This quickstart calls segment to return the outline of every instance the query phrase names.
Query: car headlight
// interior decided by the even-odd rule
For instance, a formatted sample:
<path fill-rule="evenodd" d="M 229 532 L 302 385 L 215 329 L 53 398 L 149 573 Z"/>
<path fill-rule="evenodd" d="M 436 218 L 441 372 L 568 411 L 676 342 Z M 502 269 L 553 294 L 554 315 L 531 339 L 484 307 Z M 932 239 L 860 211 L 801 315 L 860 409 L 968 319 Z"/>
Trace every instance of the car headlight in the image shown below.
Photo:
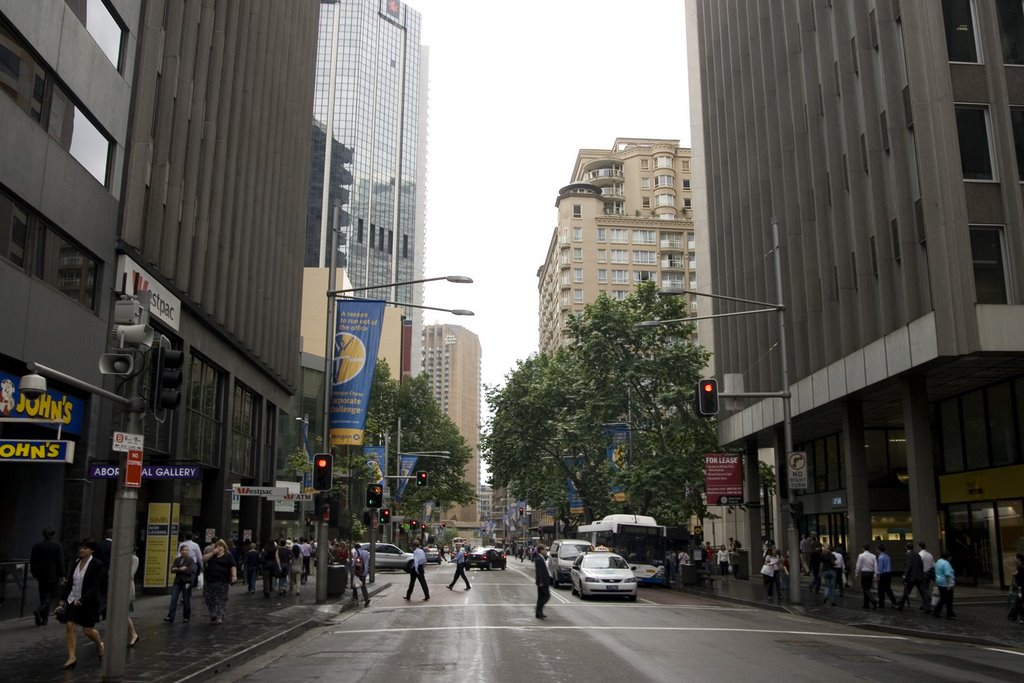
<path fill-rule="evenodd" d="M 584 582 L 593 583 L 600 583 L 600 580 L 594 577 L 587 576 L 582 578 Z"/>
<path fill-rule="evenodd" d="M 633 584 L 637 583 L 637 579 L 634 577 L 629 577 L 631 578 L 624 579 L 623 583 L 629 584 Z"/>

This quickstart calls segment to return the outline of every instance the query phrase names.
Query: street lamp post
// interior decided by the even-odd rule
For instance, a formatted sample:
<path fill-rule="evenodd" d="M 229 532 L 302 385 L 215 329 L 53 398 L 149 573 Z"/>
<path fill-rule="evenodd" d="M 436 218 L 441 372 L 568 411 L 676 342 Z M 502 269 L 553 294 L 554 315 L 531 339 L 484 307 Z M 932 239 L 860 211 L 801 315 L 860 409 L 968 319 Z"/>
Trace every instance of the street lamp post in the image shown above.
<path fill-rule="evenodd" d="M 353 293 L 378 289 L 397 288 L 401 286 L 437 281 L 446 281 L 459 284 L 473 284 L 472 278 L 459 275 L 450 275 L 340 289 L 335 289 L 337 263 L 336 260 L 339 210 L 336 206 L 331 240 L 332 244 L 328 279 L 326 332 L 324 362 L 324 404 L 322 438 L 323 448 L 333 453 L 333 448 L 330 442 L 330 408 L 334 359 L 336 311 L 337 299 L 344 298 Z M 327 524 L 318 510 L 317 562 L 320 567 L 327 567 Z M 327 597 L 326 572 L 317 572 L 316 601 L 320 603 L 325 602 Z M 456 315 L 473 315 L 473 312 L 463 309 L 447 309 L 422 306 L 417 304 L 388 301 L 388 304 L 450 312 Z M 375 547 L 371 542 L 371 553 Z M 348 484 L 351 490 L 351 477 Z"/>
<path fill-rule="evenodd" d="M 757 309 L 727 313 L 705 315 L 678 319 L 643 321 L 638 326 L 645 327 L 707 319 L 713 319 L 770 312 L 777 313 L 780 357 L 780 369 L 782 377 L 782 390 L 774 392 L 720 392 L 719 396 L 725 398 L 781 398 L 783 405 L 783 435 L 784 461 L 793 450 L 792 436 L 791 395 L 788 372 L 788 364 L 781 267 L 781 248 L 779 238 L 778 218 L 771 217 L 776 293 L 777 303 L 772 303 L 729 296 L 692 291 L 682 291 L 677 293 L 683 295 L 692 295 L 755 305 L 763 307 Z M 790 513 L 787 531 L 787 543 L 792 553 L 799 553 L 799 534 L 793 515 Z M 789 596 L 791 604 L 801 604 L 799 571 L 791 571 Z M 789 501 L 795 500 L 796 490 L 789 488 Z"/>

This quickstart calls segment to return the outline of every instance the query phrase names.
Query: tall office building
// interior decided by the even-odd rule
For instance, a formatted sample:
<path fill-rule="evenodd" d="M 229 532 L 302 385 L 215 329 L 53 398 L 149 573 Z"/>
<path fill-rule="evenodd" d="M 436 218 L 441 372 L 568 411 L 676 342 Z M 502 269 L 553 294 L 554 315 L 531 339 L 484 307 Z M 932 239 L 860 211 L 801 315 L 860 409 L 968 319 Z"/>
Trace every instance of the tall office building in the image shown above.
<path fill-rule="evenodd" d="M 550 353 L 564 343 L 567 319 L 602 294 L 622 300 L 642 281 L 655 280 L 664 291 L 681 291 L 695 288 L 697 275 L 696 258 L 697 246 L 693 231 L 690 150 L 679 146 L 679 141 L 641 138 L 617 138 L 610 149 L 580 149 L 569 184 L 560 189 L 556 201 L 557 221 L 544 263 L 539 269 L 539 351 Z"/>
<path fill-rule="evenodd" d="M 795 0 L 762 3 L 689 0 L 687 10 L 698 202 L 706 186 L 711 282 L 715 294 L 775 302 L 775 277 L 782 279 L 794 450 L 806 452 L 809 469 L 801 530 L 853 549 L 873 540 L 918 540 L 952 552 L 958 583 L 1005 585 L 1024 530 L 1024 439 L 1020 417 L 1024 411 L 1024 242 L 1022 197 L 1024 126 L 1024 5 L 993 0 L 803 2 Z M 716 321 L 715 373 L 742 378 L 738 391 L 770 392 L 784 389 L 775 316 L 735 316 Z M 760 445 L 783 450 L 783 399 L 770 397 L 719 418 L 720 443 L 754 453 Z M 781 238 L 781 273 L 773 268 L 771 218 L 777 218 Z M 715 306 L 715 312 L 740 310 L 732 304 Z"/>
<path fill-rule="evenodd" d="M 420 44 L 421 15 L 398 0 L 321 0 L 317 48 L 316 81 L 310 132 L 312 149 L 306 232 L 305 266 L 315 268 L 330 268 L 334 207 L 342 206 L 336 265 L 345 269 L 354 288 L 417 280 L 423 278 L 424 188 L 426 141 L 427 49 Z M 360 296 L 422 305 L 422 284 L 373 290 Z M 408 308 L 405 315 L 414 321 L 413 340 L 419 339 L 423 319 L 419 309 Z M 413 373 L 418 373 L 418 354 L 413 354 Z"/>
<path fill-rule="evenodd" d="M 471 449 L 472 456 L 464 474 L 464 480 L 471 485 L 474 492 L 479 491 L 480 475 L 479 436 L 481 424 L 481 349 L 478 336 L 464 327 L 455 325 L 433 324 L 424 327 L 422 338 L 422 362 L 424 370 L 431 378 L 433 396 L 443 411 L 455 424 Z M 461 531 L 478 528 L 481 518 L 476 502 L 466 506 L 460 506 L 443 513 L 443 519 L 454 522 Z"/>
<path fill-rule="evenodd" d="M 64 542 L 102 534 L 110 525 L 115 488 L 111 432 L 125 429 L 125 417 L 110 401 L 70 381 L 48 377 L 48 396 L 34 400 L 19 392 L 19 380 L 33 360 L 86 383 L 122 392 L 126 377 L 103 377 L 96 366 L 102 353 L 110 350 L 115 300 L 147 290 L 153 294 L 149 323 L 185 357 L 181 408 L 144 417 L 144 463 L 153 467 L 139 491 L 137 530 L 161 528 L 165 541 L 180 528 L 238 538 L 246 531 L 270 538 L 273 508 L 252 497 L 235 513 L 225 489 L 233 483 L 272 484 L 277 470 L 282 426 L 294 432 L 294 421 L 286 414 L 298 381 L 298 311 L 294 304 L 300 286 L 309 152 L 308 115 L 297 115 L 295 103 L 312 99 L 317 2 L 254 0 L 244 3 L 156 0 L 0 0 L 0 220 L 0 280 L 5 284 L 4 319 L 9 334 L 0 335 L 0 379 L 3 417 L 49 417 L 49 422 L 0 422 L 3 439 L 21 443 L 20 452 L 31 454 L 40 442 L 52 442 L 61 457 L 4 462 L 0 488 L 5 523 L 0 530 L 0 556 L 22 557 L 44 526 L 53 525 Z M 138 353 L 132 359 L 148 398 L 153 354 Z M 167 580 L 157 561 L 145 575 L 146 586 Z M 151 530 L 138 549 L 143 557 L 158 534 Z"/>

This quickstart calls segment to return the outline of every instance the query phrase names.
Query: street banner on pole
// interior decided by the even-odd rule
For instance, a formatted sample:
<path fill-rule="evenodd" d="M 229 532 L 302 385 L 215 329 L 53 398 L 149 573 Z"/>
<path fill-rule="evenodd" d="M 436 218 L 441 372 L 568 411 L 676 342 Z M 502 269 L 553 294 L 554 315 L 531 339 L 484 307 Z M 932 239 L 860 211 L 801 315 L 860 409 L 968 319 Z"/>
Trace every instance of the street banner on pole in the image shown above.
<path fill-rule="evenodd" d="M 384 301 L 342 300 L 337 305 L 329 413 L 329 445 L 362 445 L 366 413 L 375 367 L 382 326 Z"/>
<path fill-rule="evenodd" d="M 372 473 L 368 483 L 385 484 L 385 471 L 384 473 L 386 453 L 384 446 L 375 446 L 373 447 L 364 447 L 364 455 L 367 456 L 367 464 Z"/>
<path fill-rule="evenodd" d="M 397 482 L 396 491 L 396 501 L 400 500 L 403 494 L 408 481 L 407 477 L 411 477 L 417 461 L 418 456 L 412 455 L 404 455 L 399 457 L 400 477 Z"/>
<path fill-rule="evenodd" d="M 743 504 L 743 477 L 742 456 L 733 454 L 721 453 L 707 453 L 705 457 L 706 505 L 730 505 Z"/>

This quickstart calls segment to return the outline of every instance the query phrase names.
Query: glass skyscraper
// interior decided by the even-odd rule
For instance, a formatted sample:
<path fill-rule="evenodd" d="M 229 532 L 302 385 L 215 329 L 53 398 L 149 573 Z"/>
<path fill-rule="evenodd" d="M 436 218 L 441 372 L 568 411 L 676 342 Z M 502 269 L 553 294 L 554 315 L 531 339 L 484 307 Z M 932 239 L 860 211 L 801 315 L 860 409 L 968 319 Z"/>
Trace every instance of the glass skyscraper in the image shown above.
<path fill-rule="evenodd" d="M 397 0 L 322 0 L 319 24 L 315 90 L 311 126 L 312 146 L 309 201 L 306 232 L 305 266 L 329 268 L 333 207 L 344 205 L 338 242 L 337 267 L 343 267 L 354 288 L 422 278 L 423 250 L 423 183 L 425 148 L 426 50 L 420 43 L 421 15 Z M 412 303 L 422 303 L 421 285 L 370 291 L 367 296 Z M 329 196 L 325 199 L 323 190 L 329 128 L 334 128 L 330 148 Z M 407 309 L 407 315 L 414 320 L 414 340 L 419 337 L 420 317 L 418 309 Z M 332 60 L 336 69 L 333 84 L 334 111 L 330 113 Z"/>

